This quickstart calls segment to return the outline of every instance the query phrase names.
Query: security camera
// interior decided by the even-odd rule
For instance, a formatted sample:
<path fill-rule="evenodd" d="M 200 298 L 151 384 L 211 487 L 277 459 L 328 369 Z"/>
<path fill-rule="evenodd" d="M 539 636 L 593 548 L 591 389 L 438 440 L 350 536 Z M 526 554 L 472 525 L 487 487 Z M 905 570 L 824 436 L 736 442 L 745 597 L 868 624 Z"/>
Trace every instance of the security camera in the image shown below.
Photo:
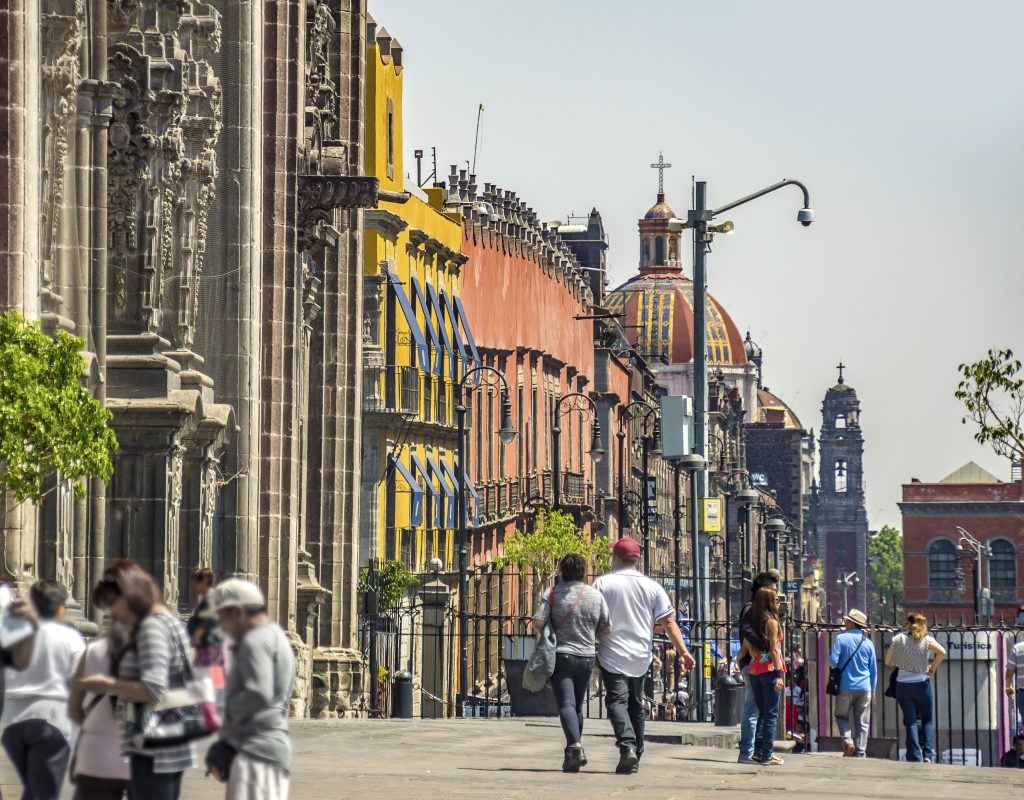
<path fill-rule="evenodd" d="M 810 208 L 803 208 L 798 213 L 798 221 L 804 226 L 810 226 L 814 219 L 814 211 Z"/>

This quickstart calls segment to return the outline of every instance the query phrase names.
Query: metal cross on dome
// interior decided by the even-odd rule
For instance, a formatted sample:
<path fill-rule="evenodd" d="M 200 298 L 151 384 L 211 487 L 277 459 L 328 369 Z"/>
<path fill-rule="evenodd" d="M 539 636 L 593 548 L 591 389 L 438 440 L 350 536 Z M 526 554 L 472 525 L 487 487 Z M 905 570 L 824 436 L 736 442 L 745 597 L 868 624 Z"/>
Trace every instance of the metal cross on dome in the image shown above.
<path fill-rule="evenodd" d="M 845 366 L 840 359 L 840 363 L 836 366 L 839 372 L 838 384 L 844 384 L 843 370 L 845 369 Z"/>
<path fill-rule="evenodd" d="M 673 165 L 664 161 L 663 157 L 663 153 L 659 150 L 659 162 L 650 164 L 650 167 L 659 171 L 659 194 L 663 194 L 664 190 L 663 186 L 664 170 L 673 166 Z"/>

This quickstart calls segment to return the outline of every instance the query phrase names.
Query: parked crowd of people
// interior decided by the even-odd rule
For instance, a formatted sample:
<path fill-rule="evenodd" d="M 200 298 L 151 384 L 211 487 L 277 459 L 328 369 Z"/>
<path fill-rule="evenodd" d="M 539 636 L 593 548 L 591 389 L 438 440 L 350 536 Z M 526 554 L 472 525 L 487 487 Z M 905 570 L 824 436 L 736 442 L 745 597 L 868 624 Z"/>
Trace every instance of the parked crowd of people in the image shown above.
<path fill-rule="evenodd" d="M 286 800 L 292 752 L 286 719 L 295 673 L 293 652 L 281 628 L 269 619 L 262 590 L 251 582 L 234 578 L 216 584 L 211 570 L 197 569 L 192 580 L 200 603 L 186 625 L 166 604 L 153 578 L 132 560 L 111 561 L 92 593 L 93 605 L 109 617 L 108 630 L 87 642 L 66 619 L 67 590 L 55 581 L 39 581 L 30 588 L 29 601 L 14 608 L 15 616 L 29 620 L 35 629 L 18 645 L 18 656 L 5 659 L 1 741 L 22 783 L 24 800 L 57 800 L 66 780 L 74 784 L 74 800 L 178 800 L 185 773 L 197 766 L 197 749 L 207 743 L 206 772 L 224 783 L 226 800 Z"/>

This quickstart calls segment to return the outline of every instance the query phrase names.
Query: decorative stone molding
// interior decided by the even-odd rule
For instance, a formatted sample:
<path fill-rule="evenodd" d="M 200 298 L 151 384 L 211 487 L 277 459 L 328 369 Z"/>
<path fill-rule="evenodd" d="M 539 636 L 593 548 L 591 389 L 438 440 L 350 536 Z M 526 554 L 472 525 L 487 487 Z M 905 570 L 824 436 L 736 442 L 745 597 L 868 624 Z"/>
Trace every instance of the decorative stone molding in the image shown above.
<path fill-rule="evenodd" d="M 376 177 L 362 176 L 353 177 L 334 175 L 303 175 L 298 178 L 298 202 L 299 226 L 311 240 L 315 238 L 315 228 L 318 222 L 330 224 L 333 220 L 333 212 L 338 209 L 375 208 L 378 204 L 379 181 Z"/>

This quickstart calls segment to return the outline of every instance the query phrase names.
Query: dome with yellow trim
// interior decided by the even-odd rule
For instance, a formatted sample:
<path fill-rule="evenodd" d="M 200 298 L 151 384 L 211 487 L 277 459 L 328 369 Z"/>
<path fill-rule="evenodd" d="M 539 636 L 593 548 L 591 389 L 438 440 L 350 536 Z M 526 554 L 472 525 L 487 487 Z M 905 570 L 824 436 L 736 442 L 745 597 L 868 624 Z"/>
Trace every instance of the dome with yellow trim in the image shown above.
<path fill-rule="evenodd" d="M 664 195 L 659 193 L 657 202 L 639 222 L 641 246 L 639 274 L 609 293 L 605 302 L 611 313 L 626 315 L 621 320 L 630 343 L 649 361 L 671 364 L 692 362 L 693 358 L 693 281 L 683 274 L 680 257 L 681 246 L 680 233 L 669 230 L 669 222 L 675 215 L 665 201 Z M 743 338 L 734 322 L 718 301 L 708 295 L 706 324 L 708 365 L 741 366 L 748 363 Z"/>

